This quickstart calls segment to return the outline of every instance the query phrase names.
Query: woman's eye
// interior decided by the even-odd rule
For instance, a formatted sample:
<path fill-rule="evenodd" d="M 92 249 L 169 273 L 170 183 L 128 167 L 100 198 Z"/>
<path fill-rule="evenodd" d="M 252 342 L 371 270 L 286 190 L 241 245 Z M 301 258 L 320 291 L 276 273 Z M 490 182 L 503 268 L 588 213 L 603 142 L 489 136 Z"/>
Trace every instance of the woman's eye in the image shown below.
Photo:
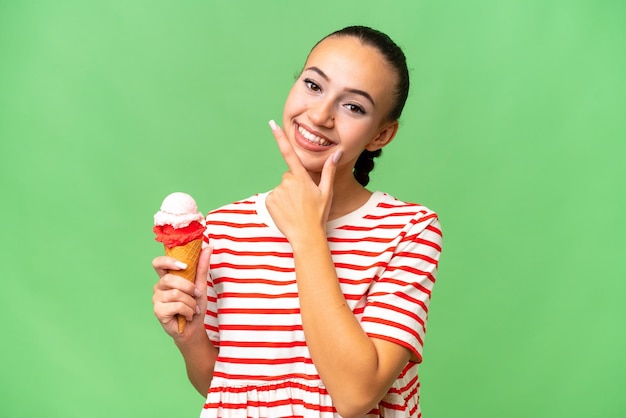
<path fill-rule="evenodd" d="M 345 107 L 351 112 L 361 114 L 365 114 L 365 109 L 361 106 L 354 104 L 346 104 Z"/>
<path fill-rule="evenodd" d="M 305 79 L 304 82 L 308 89 L 312 91 L 317 92 L 321 91 L 321 87 L 318 85 L 313 81 L 309 79 Z"/>

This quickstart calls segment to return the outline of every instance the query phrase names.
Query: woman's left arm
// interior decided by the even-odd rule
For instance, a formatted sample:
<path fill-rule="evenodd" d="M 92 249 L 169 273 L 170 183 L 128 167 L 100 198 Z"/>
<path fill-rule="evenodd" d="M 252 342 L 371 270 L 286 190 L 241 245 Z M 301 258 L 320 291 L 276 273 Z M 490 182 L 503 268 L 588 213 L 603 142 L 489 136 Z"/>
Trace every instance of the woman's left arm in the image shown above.
<path fill-rule="evenodd" d="M 330 156 L 323 169 L 319 186 L 314 183 L 303 166 L 280 128 L 272 128 L 279 147 L 289 167 L 280 185 L 268 196 L 267 205 L 277 225 L 290 242 L 293 250 L 303 328 L 308 347 L 317 370 L 328 391 L 339 414 L 344 417 L 361 416 L 376 406 L 410 359 L 411 351 L 407 348 L 397 344 L 368 336 L 346 302 L 340 286 L 326 237 L 325 226 L 332 197 L 332 187 L 337 160 Z"/>
<path fill-rule="evenodd" d="M 346 302 L 340 286 L 324 233 L 310 231 L 306 238 L 292 244 L 294 254 L 301 313 L 305 337 L 314 363 L 341 417 L 362 416 L 376 406 L 410 359 L 411 351 L 406 347 L 380 339 L 369 338 Z"/>

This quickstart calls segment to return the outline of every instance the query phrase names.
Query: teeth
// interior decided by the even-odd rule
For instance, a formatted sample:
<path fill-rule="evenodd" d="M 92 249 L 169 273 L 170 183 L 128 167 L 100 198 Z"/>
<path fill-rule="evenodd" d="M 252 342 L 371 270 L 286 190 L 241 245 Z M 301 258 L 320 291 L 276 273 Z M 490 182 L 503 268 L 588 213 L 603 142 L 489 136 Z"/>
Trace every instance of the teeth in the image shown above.
<path fill-rule="evenodd" d="M 331 142 L 324 139 L 311 133 L 300 126 L 298 126 L 298 131 L 310 142 L 324 146 L 328 146 L 332 144 Z"/>

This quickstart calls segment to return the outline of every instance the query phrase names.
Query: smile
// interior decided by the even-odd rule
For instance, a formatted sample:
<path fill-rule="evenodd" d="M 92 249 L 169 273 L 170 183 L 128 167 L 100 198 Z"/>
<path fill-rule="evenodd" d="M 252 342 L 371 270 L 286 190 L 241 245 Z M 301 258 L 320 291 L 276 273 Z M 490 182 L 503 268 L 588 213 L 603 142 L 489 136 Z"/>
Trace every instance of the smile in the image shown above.
<path fill-rule="evenodd" d="M 333 144 L 333 143 L 310 132 L 303 128 L 302 126 L 298 125 L 297 129 L 300 134 L 308 141 L 315 144 L 325 146 L 329 146 Z"/>

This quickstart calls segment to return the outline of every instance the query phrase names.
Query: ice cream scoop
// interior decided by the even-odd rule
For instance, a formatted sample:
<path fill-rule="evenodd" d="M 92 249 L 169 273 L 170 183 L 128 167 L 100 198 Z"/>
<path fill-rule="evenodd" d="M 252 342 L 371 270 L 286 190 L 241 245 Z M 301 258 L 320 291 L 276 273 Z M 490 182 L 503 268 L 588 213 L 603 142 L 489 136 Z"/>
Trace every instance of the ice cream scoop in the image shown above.
<path fill-rule="evenodd" d="M 187 265 L 186 269 L 171 272 L 193 282 L 195 281 L 198 260 L 202 246 L 202 238 L 206 227 L 204 216 L 198 210 L 196 202 L 190 195 L 180 192 L 176 192 L 167 196 L 163 201 L 159 211 L 154 216 L 154 225 L 153 230 L 156 235 L 155 240 L 163 243 L 166 255 L 183 262 Z M 179 334 L 184 331 L 186 320 L 182 315 L 177 315 Z"/>
<path fill-rule="evenodd" d="M 154 222 L 155 226 L 170 225 L 176 228 L 181 228 L 186 226 L 195 221 L 202 223 L 204 222 L 204 215 L 198 211 L 197 205 L 194 199 L 188 194 L 180 192 L 176 192 L 167 196 L 163 201 L 159 210 L 154 216 Z"/>

